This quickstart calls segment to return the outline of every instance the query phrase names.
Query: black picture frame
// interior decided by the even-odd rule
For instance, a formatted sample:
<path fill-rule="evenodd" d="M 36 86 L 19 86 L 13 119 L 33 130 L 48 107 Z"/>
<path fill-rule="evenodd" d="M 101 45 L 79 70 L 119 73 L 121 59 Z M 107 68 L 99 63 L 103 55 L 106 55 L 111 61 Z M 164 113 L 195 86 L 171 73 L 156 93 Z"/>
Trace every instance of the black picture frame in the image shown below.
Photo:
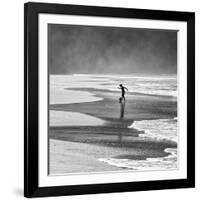
<path fill-rule="evenodd" d="M 57 4 L 36 3 L 29 2 L 24 5 L 24 197 L 41 197 L 48 196 L 71 195 L 102 193 L 135 191 L 154 190 L 178 188 L 186 188 L 195 187 L 195 13 L 191 12 L 164 11 L 156 10 L 133 9 L 121 8 L 96 7 L 92 6 L 70 5 Z M 39 187 L 38 180 L 38 175 L 39 171 L 38 164 L 39 163 L 38 156 L 38 134 L 38 112 L 39 114 L 38 99 L 39 95 L 38 88 L 39 83 L 38 74 L 38 14 L 43 13 L 70 15 L 92 16 L 113 17 L 161 20 L 178 21 L 187 22 L 187 179 L 182 179 L 136 182 L 121 182 L 121 183 L 81 185 L 67 186 L 43 187 Z"/>

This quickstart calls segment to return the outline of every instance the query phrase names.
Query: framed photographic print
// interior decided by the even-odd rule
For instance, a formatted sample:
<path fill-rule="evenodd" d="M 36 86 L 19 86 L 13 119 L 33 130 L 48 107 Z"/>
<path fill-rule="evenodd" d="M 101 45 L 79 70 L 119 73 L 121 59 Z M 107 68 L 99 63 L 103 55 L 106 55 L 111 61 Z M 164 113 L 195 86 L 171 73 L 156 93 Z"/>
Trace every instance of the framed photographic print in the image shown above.
<path fill-rule="evenodd" d="M 69 5 L 37 3 L 25 3 L 24 47 L 25 83 L 24 107 L 25 115 L 24 193 L 26 197 L 34 197 L 119 192 L 194 187 L 195 183 L 195 14 L 191 12 L 166 11 Z"/>

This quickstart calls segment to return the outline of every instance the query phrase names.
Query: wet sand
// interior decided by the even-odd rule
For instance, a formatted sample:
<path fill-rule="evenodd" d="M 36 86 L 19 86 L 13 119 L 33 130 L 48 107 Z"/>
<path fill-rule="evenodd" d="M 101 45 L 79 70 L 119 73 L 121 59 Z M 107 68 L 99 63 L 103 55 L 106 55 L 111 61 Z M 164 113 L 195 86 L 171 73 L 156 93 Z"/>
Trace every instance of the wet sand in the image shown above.
<path fill-rule="evenodd" d="M 53 127 L 70 126 L 100 126 L 106 123 L 105 122 L 105 121 L 95 117 L 88 115 L 80 113 L 74 112 L 58 111 L 50 110 L 50 126 Z"/>

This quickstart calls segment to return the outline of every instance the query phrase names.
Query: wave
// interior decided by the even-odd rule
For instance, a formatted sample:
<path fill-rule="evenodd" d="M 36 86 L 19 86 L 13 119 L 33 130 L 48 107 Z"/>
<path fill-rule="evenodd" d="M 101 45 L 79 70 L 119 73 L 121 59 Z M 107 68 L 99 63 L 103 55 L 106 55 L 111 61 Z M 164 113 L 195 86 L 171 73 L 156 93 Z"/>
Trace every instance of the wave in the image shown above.
<path fill-rule="evenodd" d="M 117 167 L 130 169 L 138 171 L 163 170 L 170 170 L 177 169 L 177 149 L 175 148 L 167 148 L 169 149 L 165 149 L 166 154 L 167 153 L 171 153 L 168 156 L 164 157 L 152 158 L 148 158 L 145 160 L 136 160 L 124 159 L 108 158 L 104 158 L 98 159 L 99 161 L 104 162 L 110 165 L 116 166 Z"/>
<path fill-rule="evenodd" d="M 146 79 L 154 79 L 158 80 L 159 78 L 159 80 L 170 79 L 176 79 L 177 75 L 175 74 L 161 74 L 157 75 L 153 74 L 152 75 L 146 74 L 140 74 L 136 73 L 136 74 L 125 75 L 119 74 L 77 74 L 69 75 L 67 76 L 83 77 L 87 77 L 102 78 L 106 77 L 107 78 L 111 78 L 124 79 L 129 78 L 129 79 L 133 78 Z"/>
<path fill-rule="evenodd" d="M 127 128 L 133 128 L 139 131 L 140 131 L 144 132 L 139 134 L 140 137 L 156 139 L 157 140 L 168 140 L 176 142 L 178 141 L 177 130 L 177 117 L 170 119 L 166 119 L 148 120 L 135 121 Z"/>
<path fill-rule="evenodd" d="M 56 86 L 68 88 L 88 88 L 101 89 L 111 91 L 115 91 L 121 92 L 117 89 L 119 84 L 125 85 L 129 90 L 127 94 L 133 93 L 137 93 L 151 95 L 168 96 L 177 97 L 177 79 L 176 75 L 140 75 L 136 74 L 128 75 L 99 75 L 80 74 L 76 74 L 72 75 L 50 75 L 50 82 L 51 86 Z"/>
<path fill-rule="evenodd" d="M 131 169 L 136 170 L 144 171 L 155 170 L 168 170 L 177 169 L 178 164 L 177 159 L 177 148 L 167 148 L 163 151 L 169 154 L 168 156 L 164 157 L 151 158 L 147 158 L 144 160 L 121 159 L 115 158 L 103 158 L 99 159 L 99 161 L 104 162 L 110 165 L 113 165 L 118 167 Z M 129 127 L 137 130 L 142 132 L 144 132 L 139 134 L 139 137 L 148 138 L 155 140 L 160 140 L 158 141 L 166 140 L 176 142 L 178 141 L 177 130 L 177 117 L 175 117 L 171 119 L 144 120 L 138 121 L 133 122 Z"/>
<path fill-rule="evenodd" d="M 128 94 L 129 93 L 137 93 L 151 95 L 168 96 L 177 97 L 177 79 L 176 75 L 146 75 L 146 76 L 141 74 L 123 75 L 92 75 L 82 74 L 84 75 L 79 74 L 75 74 L 74 77 L 82 79 L 86 78 L 86 81 L 92 78 L 100 81 L 102 81 L 97 84 L 92 86 L 98 89 L 102 89 L 110 91 L 118 91 L 117 86 L 121 83 L 125 85 L 129 90 Z"/>

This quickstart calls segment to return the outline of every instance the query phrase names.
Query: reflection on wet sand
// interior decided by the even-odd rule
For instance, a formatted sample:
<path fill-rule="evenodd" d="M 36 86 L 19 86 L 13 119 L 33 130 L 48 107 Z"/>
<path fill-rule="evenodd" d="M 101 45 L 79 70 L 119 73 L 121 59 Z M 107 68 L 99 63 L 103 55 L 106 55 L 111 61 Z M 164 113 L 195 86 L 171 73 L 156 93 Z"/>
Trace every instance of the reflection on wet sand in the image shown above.
<path fill-rule="evenodd" d="M 125 105 L 125 98 L 120 97 L 119 101 L 120 105 L 120 118 L 122 121 L 124 117 Z M 119 141 L 121 144 L 122 140 L 122 134 L 124 133 L 120 132 L 119 133 Z"/>

